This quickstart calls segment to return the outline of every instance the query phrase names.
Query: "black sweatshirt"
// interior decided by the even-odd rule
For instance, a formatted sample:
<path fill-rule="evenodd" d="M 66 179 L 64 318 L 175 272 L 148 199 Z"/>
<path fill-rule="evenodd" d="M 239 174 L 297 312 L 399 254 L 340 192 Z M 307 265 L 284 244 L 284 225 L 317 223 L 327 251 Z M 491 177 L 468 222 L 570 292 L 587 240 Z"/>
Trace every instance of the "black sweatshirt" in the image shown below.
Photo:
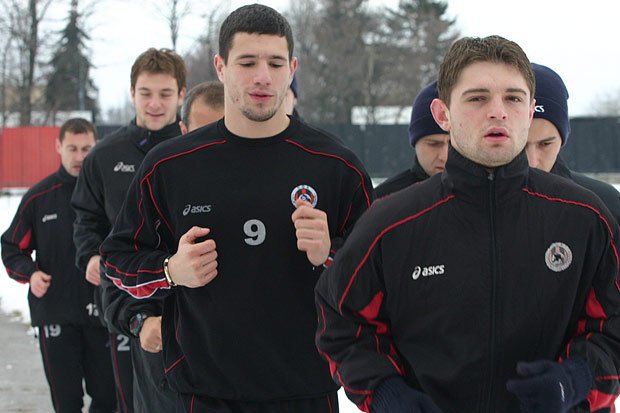
<path fill-rule="evenodd" d="M 178 121 L 171 124 L 158 131 L 151 131 L 137 126 L 134 120 L 128 125 L 119 129 L 96 145 L 84 161 L 71 202 L 77 216 L 74 227 L 74 240 L 77 248 L 76 265 L 84 271 L 90 258 L 99 254 L 99 247 L 110 231 L 122 206 L 127 190 L 147 152 L 159 143 L 181 134 Z M 102 273 L 101 295 L 97 293 L 96 300 L 102 295 L 103 303 L 98 306 L 103 309 L 106 323 L 111 330 L 130 336 L 129 323 L 132 316 L 139 312 L 155 315 L 161 315 L 162 304 L 156 300 L 138 302 L 112 286 Z"/>
<path fill-rule="evenodd" d="M 556 360 L 578 356 L 587 362 L 595 381 L 589 400 L 593 410 L 609 411 L 619 390 L 620 362 L 620 294 L 618 280 L 618 227 L 605 205 L 589 191 L 564 178 L 529 168 L 524 151 L 509 164 L 490 172 L 450 150 L 445 172 L 376 202 L 359 221 L 347 241 L 317 284 L 317 306 L 320 317 L 317 333 L 317 346 L 329 361 L 335 378 L 342 384 L 351 399 L 367 412 L 371 405 L 375 388 L 393 374 L 403 376 L 408 385 L 429 395 L 444 412 L 521 412 L 517 398 L 506 390 L 506 380 L 516 377 L 516 362 L 541 359 Z M 586 401 L 576 411 L 589 411 Z"/>
<path fill-rule="evenodd" d="M 148 154 L 129 192 L 127 202 L 111 234 L 102 246 L 108 276 L 119 286 L 137 297 L 166 296 L 163 319 L 164 354 L 167 376 L 174 390 L 182 393 L 203 395 L 217 398 L 256 401 L 313 397 L 336 391 L 327 365 L 317 352 L 313 340 L 317 317 L 313 302 L 313 290 L 322 268 L 314 268 L 304 253 L 297 249 L 294 225 L 291 219 L 296 197 L 303 196 L 327 214 L 333 248 L 337 247 L 372 200 L 372 182 L 357 158 L 334 139 L 292 117 L 289 127 L 276 136 L 259 139 L 241 138 L 230 133 L 221 121 L 158 147 Z M 162 270 L 163 260 L 176 251 L 180 237 L 194 225 L 210 228 L 217 246 L 218 277 L 202 288 L 169 287 Z"/>
<path fill-rule="evenodd" d="M 76 178 L 72 176 L 61 166 L 55 173 L 45 178 L 27 191 L 8 230 L 1 236 L 2 258 L 9 276 L 19 282 L 28 283 L 33 272 L 40 270 L 53 277 L 45 295 L 41 298 L 37 298 L 29 291 L 28 296 L 32 325 L 39 326 L 54 324 L 83 324 L 93 322 L 99 324 L 93 301 L 93 286 L 85 280 L 83 273 L 74 266 L 75 250 L 72 236 L 75 214 L 70 204 L 71 195 L 75 186 Z M 31 257 L 32 251 L 36 251 L 36 260 Z"/>

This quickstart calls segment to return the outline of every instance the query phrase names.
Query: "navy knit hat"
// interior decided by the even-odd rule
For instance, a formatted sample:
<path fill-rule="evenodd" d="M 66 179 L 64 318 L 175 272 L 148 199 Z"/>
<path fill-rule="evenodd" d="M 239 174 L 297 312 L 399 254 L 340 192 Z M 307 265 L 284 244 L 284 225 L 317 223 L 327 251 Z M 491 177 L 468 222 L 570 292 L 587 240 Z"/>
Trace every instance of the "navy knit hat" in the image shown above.
<path fill-rule="evenodd" d="M 420 90 L 413 103 L 409 128 L 409 138 L 411 146 L 415 147 L 416 142 L 426 136 L 436 134 L 449 134 L 437 124 L 432 115 L 430 107 L 431 103 L 434 99 L 439 97 L 437 89 L 437 80 Z"/>
<path fill-rule="evenodd" d="M 562 143 L 562 147 L 566 144 L 570 131 L 567 101 L 569 97 L 568 91 L 561 77 L 554 70 L 542 65 L 532 63 L 532 67 L 535 77 L 536 83 L 535 100 L 536 98 L 534 117 L 548 120 L 558 129 Z"/>
<path fill-rule="evenodd" d="M 299 93 L 297 80 L 296 79 L 296 75 L 294 75 L 290 87 L 296 99 L 299 95 L 297 94 Z"/>

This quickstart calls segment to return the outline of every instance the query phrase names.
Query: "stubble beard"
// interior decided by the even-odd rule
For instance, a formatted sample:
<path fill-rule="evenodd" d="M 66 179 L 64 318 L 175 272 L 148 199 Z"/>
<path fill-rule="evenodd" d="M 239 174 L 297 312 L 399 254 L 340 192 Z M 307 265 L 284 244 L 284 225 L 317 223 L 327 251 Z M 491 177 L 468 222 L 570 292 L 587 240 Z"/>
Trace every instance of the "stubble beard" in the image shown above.
<path fill-rule="evenodd" d="M 245 106 L 242 110 L 242 114 L 248 119 L 255 122 L 264 122 L 270 120 L 274 116 L 277 111 L 276 107 L 271 108 L 266 112 L 258 112 Z"/>

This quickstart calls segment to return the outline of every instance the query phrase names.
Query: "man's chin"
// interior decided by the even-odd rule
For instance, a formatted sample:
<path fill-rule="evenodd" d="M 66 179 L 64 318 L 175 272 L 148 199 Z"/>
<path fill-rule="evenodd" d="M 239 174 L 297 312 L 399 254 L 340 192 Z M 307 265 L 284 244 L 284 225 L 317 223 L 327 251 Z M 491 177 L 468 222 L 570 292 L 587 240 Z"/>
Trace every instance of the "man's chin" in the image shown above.
<path fill-rule="evenodd" d="M 258 111 L 250 109 L 242 109 L 243 115 L 249 120 L 256 122 L 264 122 L 268 121 L 274 117 L 277 112 L 277 109 Z"/>

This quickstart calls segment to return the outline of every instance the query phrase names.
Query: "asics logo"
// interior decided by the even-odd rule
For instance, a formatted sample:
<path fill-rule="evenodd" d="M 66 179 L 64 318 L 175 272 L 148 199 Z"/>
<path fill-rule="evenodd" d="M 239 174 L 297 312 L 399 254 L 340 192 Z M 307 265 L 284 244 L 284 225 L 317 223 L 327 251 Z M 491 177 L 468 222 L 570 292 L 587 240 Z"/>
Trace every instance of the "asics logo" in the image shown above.
<path fill-rule="evenodd" d="M 114 168 L 114 172 L 118 172 L 133 173 L 135 172 L 135 165 L 131 165 L 125 164 L 121 161 L 116 164 Z"/>
<path fill-rule="evenodd" d="M 47 214 L 42 217 L 42 222 L 44 223 L 50 221 L 55 220 L 59 217 L 58 216 L 55 212 L 54 214 Z"/>
<path fill-rule="evenodd" d="M 186 205 L 182 212 L 183 216 L 187 216 L 189 214 L 195 214 L 206 213 L 211 212 L 211 205 L 193 205 L 187 204 L 189 205 Z"/>
<path fill-rule="evenodd" d="M 445 265 L 436 265 L 434 266 L 428 266 L 424 267 L 418 266 L 415 267 L 412 273 L 412 279 L 415 280 L 419 279 L 421 276 L 426 277 L 436 275 L 443 275 L 445 271 Z"/>
<path fill-rule="evenodd" d="M 535 105 L 535 112 L 540 113 L 544 113 L 545 111 L 544 106 L 542 105 Z"/>

